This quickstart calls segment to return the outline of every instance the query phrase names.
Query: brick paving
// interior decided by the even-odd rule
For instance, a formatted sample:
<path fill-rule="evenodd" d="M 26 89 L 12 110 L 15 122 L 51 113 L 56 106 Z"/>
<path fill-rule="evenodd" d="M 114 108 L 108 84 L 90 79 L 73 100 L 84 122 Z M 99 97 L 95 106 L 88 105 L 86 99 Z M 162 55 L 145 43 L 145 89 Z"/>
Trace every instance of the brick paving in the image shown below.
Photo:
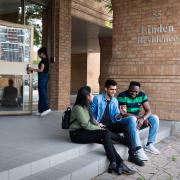
<path fill-rule="evenodd" d="M 104 174 L 100 175 L 93 179 L 94 180 L 180 180 L 180 134 L 175 136 L 171 136 L 157 144 L 156 145 L 157 148 L 161 151 L 161 155 L 153 155 L 149 153 L 147 153 L 148 156 L 150 160 L 146 162 L 144 167 L 140 167 L 133 164 L 127 161 L 125 161 L 126 164 L 133 169 L 137 171 L 138 172 L 133 175 L 129 176 L 125 175 L 121 175 L 119 176 L 115 174 L 110 174 L 106 172 Z"/>

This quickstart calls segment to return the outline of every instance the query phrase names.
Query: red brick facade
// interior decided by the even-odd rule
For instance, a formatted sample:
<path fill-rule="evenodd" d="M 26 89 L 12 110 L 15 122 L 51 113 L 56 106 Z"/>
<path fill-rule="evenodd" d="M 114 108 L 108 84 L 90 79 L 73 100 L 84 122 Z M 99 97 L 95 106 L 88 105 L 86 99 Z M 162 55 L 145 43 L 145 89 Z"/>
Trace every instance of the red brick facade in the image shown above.
<path fill-rule="evenodd" d="M 180 17 L 180 0 L 156 0 L 158 1 L 150 0 L 127 0 L 123 1 L 117 0 L 112 0 L 114 17 L 113 32 L 113 49 L 112 60 L 109 66 L 109 71 L 110 77 L 116 79 L 119 84 L 119 91 L 125 90 L 128 86 L 129 82 L 132 80 L 140 81 L 142 84 L 142 88 L 149 96 L 151 106 L 153 112 L 160 116 L 161 119 L 174 120 L 180 120 L 180 42 L 180 25 L 179 21 Z"/>
<path fill-rule="evenodd" d="M 55 23 L 56 26 L 55 31 L 55 62 L 51 64 L 50 83 L 50 102 L 52 109 L 65 109 L 70 103 L 70 94 L 71 72 L 71 0 L 55 0 L 54 14 L 54 18 L 53 19 Z"/>
<path fill-rule="evenodd" d="M 100 88 L 100 92 L 103 92 L 104 90 L 104 82 L 108 79 L 110 75 L 108 71 L 111 61 L 112 57 L 112 38 L 110 37 L 108 38 L 99 38 L 100 50 L 100 75 L 99 80 Z"/>
<path fill-rule="evenodd" d="M 83 53 L 85 54 L 72 54 L 71 59 L 71 94 L 76 94 L 78 90 L 81 86 L 86 85 L 87 81 L 87 53 Z"/>

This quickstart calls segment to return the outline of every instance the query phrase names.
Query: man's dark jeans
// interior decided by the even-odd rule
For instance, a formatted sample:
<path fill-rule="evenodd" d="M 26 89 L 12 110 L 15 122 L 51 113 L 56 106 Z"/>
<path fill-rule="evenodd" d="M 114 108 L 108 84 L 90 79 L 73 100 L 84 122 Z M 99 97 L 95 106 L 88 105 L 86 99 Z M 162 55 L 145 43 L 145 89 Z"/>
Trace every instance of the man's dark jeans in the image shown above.
<path fill-rule="evenodd" d="M 108 130 L 112 132 L 112 140 L 119 142 L 125 145 L 129 148 L 129 155 L 131 156 L 135 154 L 135 145 L 131 136 L 132 136 L 131 131 L 131 129 L 127 123 L 126 125 L 121 123 L 122 122 L 117 122 L 115 123 L 110 123 L 107 127 Z M 119 133 L 123 133 L 124 135 L 124 140 L 120 138 Z"/>

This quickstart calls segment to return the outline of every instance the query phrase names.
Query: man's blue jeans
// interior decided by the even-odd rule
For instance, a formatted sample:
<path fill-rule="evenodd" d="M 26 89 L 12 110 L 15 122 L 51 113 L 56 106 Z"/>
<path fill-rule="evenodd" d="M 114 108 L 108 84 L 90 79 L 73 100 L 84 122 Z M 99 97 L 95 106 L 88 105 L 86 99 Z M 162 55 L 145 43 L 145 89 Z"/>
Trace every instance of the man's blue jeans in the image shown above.
<path fill-rule="evenodd" d="M 48 74 L 42 73 L 41 72 L 38 76 L 38 87 L 39 97 L 38 106 L 38 110 L 41 114 L 44 110 L 45 112 L 48 108 L 49 110 L 48 101 L 48 95 L 47 90 L 48 86 L 47 88 L 48 82 Z"/>
<path fill-rule="evenodd" d="M 121 124 L 127 125 L 129 128 L 131 139 L 133 141 L 134 147 L 135 148 L 139 146 L 143 146 L 141 145 L 141 141 L 139 135 L 139 130 L 137 128 L 137 118 L 134 116 L 130 116 L 128 117 L 123 118 L 118 122 Z M 159 120 L 158 116 L 157 116 L 153 114 L 149 116 L 148 120 L 150 123 L 152 127 L 149 128 L 148 142 L 154 143 L 156 139 L 157 134 L 159 126 Z"/>

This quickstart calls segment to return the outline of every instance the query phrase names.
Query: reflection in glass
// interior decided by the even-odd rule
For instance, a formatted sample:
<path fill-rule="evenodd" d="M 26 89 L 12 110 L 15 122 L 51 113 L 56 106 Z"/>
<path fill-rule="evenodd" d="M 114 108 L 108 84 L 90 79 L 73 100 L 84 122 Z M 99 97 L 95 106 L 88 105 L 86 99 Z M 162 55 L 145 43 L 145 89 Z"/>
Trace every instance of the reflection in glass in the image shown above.
<path fill-rule="evenodd" d="M 4 106 L 14 107 L 18 106 L 19 102 L 18 101 L 18 91 L 16 87 L 14 87 L 14 83 L 13 79 L 9 79 L 8 82 L 8 86 L 4 87 L 3 92 L 1 103 L 3 107 Z"/>
<path fill-rule="evenodd" d="M 1 75 L 0 78 L 0 111 L 29 111 L 30 107 L 29 90 L 29 75 L 23 76 L 17 75 L 19 76 L 9 75 Z"/>

